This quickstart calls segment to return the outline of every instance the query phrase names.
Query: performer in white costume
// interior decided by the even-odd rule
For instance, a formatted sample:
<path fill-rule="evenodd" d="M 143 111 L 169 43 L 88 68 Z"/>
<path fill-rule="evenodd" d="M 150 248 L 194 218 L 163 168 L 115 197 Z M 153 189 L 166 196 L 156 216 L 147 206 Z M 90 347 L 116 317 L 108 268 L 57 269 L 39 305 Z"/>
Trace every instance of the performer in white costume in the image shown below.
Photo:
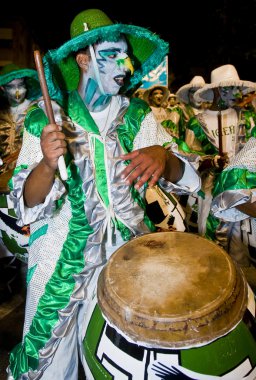
<path fill-rule="evenodd" d="M 27 116 L 24 142 L 18 162 L 17 173 L 13 178 L 13 190 L 12 194 L 20 224 L 31 223 L 31 243 L 29 255 L 28 289 L 23 340 L 10 354 L 9 379 L 77 380 L 78 370 L 78 350 L 83 363 L 84 359 L 82 341 L 85 333 L 84 317 L 97 283 L 98 274 L 112 253 L 126 241 L 137 235 L 151 231 L 154 227 L 145 213 L 144 195 L 147 184 L 152 187 L 159 181 L 167 191 L 192 192 L 200 188 L 200 178 L 188 161 L 175 153 L 176 147 L 170 136 L 156 121 L 150 108 L 143 100 L 119 95 L 134 88 L 147 73 L 159 65 L 167 53 L 169 45 L 147 29 L 131 25 L 115 24 L 100 10 L 92 9 L 78 13 L 71 25 L 71 39 L 57 50 L 48 52 L 45 58 L 46 72 L 50 93 L 62 106 L 54 105 L 56 124 L 49 124 L 43 110 L 44 106 L 41 102 Z M 61 181 L 57 171 L 58 159 L 61 155 L 65 156 L 68 174 L 66 183 Z"/>

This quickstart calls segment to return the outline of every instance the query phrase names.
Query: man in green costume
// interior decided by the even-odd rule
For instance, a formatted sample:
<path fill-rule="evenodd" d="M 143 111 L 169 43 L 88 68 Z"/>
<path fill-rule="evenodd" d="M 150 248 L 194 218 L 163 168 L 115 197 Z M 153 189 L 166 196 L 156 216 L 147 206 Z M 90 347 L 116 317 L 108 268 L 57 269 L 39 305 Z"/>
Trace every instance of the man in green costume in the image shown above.
<path fill-rule="evenodd" d="M 122 94 L 131 92 L 148 72 L 158 66 L 168 52 L 168 44 L 147 29 L 131 25 L 115 24 L 100 10 L 92 9 L 78 13 L 71 25 L 71 39 L 58 49 L 47 53 L 44 62 L 51 97 L 57 101 L 53 106 L 56 124 L 49 124 L 44 112 L 43 102 L 32 108 L 26 119 L 24 140 L 15 175 L 12 179 L 12 195 L 20 225 L 30 222 L 31 226 L 26 314 L 22 343 L 13 350 L 10 357 L 9 378 L 77 380 L 78 362 L 78 351 L 83 364 L 85 360 L 83 353 L 82 342 L 85 333 L 84 319 L 88 305 L 95 291 L 99 272 L 115 250 L 136 235 L 150 232 L 155 229 L 145 213 L 144 193 L 148 182 L 151 187 L 159 181 L 167 191 L 194 192 L 201 186 L 199 177 L 187 160 L 174 153 L 177 148 L 170 136 L 156 121 L 148 105 L 143 100 L 135 98 L 131 100 Z M 57 169 L 60 155 L 65 155 L 68 177 L 65 182 L 61 181 Z"/>

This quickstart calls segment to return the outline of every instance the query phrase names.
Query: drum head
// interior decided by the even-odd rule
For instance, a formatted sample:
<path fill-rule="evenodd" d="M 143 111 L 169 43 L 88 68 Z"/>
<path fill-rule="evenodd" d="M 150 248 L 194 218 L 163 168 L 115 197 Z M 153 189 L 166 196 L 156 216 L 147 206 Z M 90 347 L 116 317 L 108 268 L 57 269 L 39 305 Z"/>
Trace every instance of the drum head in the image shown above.
<path fill-rule="evenodd" d="M 100 274 L 98 282 L 98 302 L 102 312 L 107 321 L 129 339 L 134 342 L 152 347 L 159 347 L 178 348 L 204 345 L 226 334 L 238 324 L 243 317 L 247 304 L 247 284 L 242 273 L 224 250 L 214 243 L 197 235 L 183 232 L 158 232 L 144 235 L 128 242 L 118 249 L 111 257 L 109 261 Z"/>

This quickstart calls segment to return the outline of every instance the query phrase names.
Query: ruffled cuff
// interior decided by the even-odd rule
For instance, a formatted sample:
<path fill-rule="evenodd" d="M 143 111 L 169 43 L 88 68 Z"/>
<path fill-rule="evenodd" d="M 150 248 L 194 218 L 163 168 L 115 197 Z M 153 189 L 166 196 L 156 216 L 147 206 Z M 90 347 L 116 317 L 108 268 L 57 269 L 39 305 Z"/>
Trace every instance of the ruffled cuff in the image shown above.
<path fill-rule="evenodd" d="M 56 208 L 56 201 L 59 200 L 66 191 L 66 190 L 62 182 L 56 177 L 53 185 L 51 190 L 45 199 L 44 203 L 34 206 L 36 207 L 29 208 L 24 204 L 23 191 L 26 179 L 37 164 L 34 164 L 25 169 L 20 170 L 12 179 L 13 185 L 13 189 L 10 194 L 10 198 L 13 203 L 17 218 L 17 225 L 21 226 L 26 225 L 44 218 L 48 218 L 52 216 Z"/>
<path fill-rule="evenodd" d="M 247 189 L 243 189 L 239 190 L 239 189 L 226 191 L 222 193 L 215 197 L 212 203 L 211 210 L 215 217 L 223 219 L 227 221 L 234 222 L 240 221 L 244 220 L 248 218 L 248 214 L 246 214 L 237 209 L 236 210 L 236 206 L 249 202 L 254 203 L 256 199 L 256 190 Z"/>
<path fill-rule="evenodd" d="M 160 186 L 164 188 L 167 192 L 171 192 L 173 191 L 180 194 L 184 194 L 197 192 L 200 189 L 201 185 L 201 181 L 200 177 L 197 173 L 192 165 L 187 159 L 183 157 L 179 154 L 172 151 L 170 151 L 174 154 L 182 161 L 184 162 L 185 166 L 183 175 L 180 181 L 179 181 L 175 184 L 169 181 L 162 177 L 159 180 L 159 182 Z"/>

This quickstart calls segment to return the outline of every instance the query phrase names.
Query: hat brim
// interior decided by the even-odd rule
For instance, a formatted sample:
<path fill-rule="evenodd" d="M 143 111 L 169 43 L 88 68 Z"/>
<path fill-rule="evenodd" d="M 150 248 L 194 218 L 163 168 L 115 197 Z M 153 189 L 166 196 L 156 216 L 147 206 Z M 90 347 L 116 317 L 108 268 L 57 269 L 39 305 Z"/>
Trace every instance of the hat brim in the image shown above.
<path fill-rule="evenodd" d="M 144 91 L 143 98 L 147 103 L 151 102 L 149 100 L 150 95 L 154 90 L 159 88 L 160 89 L 163 91 L 163 97 L 162 102 L 168 101 L 167 100 L 170 94 L 168 88 L 164 86 L 160 85 L 155 85 Z"/>
<path fill-rule="evenodd" d="M 35 70 L 31 69 L 18 69 L 20 70 L 15 70 L 8 73 L 4 74 L 0 76 L 0 86 L 6 85 L 8 83 L 15 79 L 18 79 L 28 77 L 33 78 L 38 80 L 37 72 Z"/>
<path fill-rule="evenodd" d="M 181 88 L 177 90 L 176 94 L 179 99 L 180 100 L 184 103 L 186 104 L 190 103 L 189 97 L 188 95 L 191 88 L 195 89 L 197 91 L 205 86 L 203 85 L 195 85 L 187 84 L 181 87 Z"/>
<path fill-rule="evenodd" d="M 126 92 L 134 88 L 137 84 L 141 82 L 143 77 L 147 75 L 152 70 L 156 68 L 163 60 L 167 54 L 169 49 L 169 44 L 146 28 L 132 25 L 120 24 L 111 25 L 100 27 L 87 31 L 65 43 L 60 48 L 48 52 L 44 58 L 46 77 L 50 91 L 53 90 L 53 96 L 61 96 L 60 91 L 63 90 L 71 91 L 77 89 L 79 80 L 79 70 L 75 61 L 74 53 L 81 49 L 98 42 L 103 41 L 117 41 L 122 34 L 126 37 L 129 49 L 129 54 L 135 69 L 134 74 L 127 79 L 121 92 Z M 56 81 L 54 81 L 54 77 L 61 80 L 59 91 L 56 87 Z"/>
<path fill-rule="evenodd" d="M 222 87 L 238 87 L 242 92 L 247 89 L 251 87 L 251 91 L 256 90 L 256 83 L 253 82 L 240 80 L 241 81 L 235 80 L 237 81 L 222 81 L 218 83 L 207 84 L 201 89 L 195 92 L 194 97 L 197 102 L 212 102 L 214 97 L 214 94 L 212 90 L 215 88 Z"/>

